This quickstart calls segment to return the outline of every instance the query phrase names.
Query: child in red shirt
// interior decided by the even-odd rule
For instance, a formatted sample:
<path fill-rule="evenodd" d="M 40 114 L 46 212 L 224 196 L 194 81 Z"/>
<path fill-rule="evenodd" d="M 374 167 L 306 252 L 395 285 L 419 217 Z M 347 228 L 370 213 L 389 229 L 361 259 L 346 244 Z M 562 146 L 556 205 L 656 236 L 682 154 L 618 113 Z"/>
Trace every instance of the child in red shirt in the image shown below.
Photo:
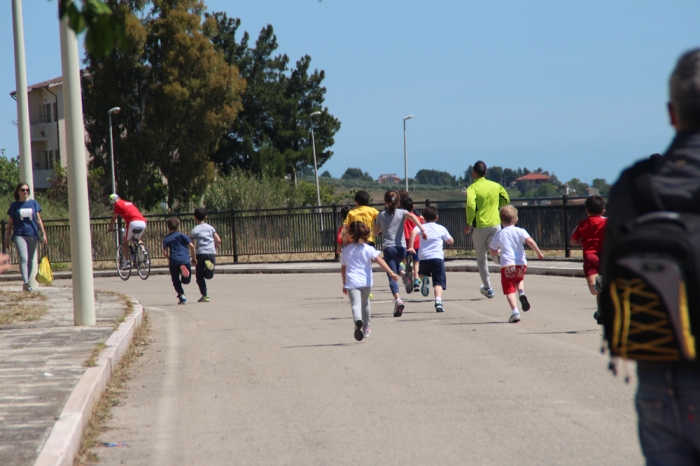
<path fill-rule="evenodd" d="M 343 206 L 340 211 L 341 219 L 341 224 L 338 230 L 337 235 L 336 241 L 335 260 L 338 261 L 342 250 L 343 242 L 342 234 L 343 226 L 344 222 L 347 217 L 350 210 L 350 206 Z"/>
<path fill-rule="evenodd" d="M 583 246 L 583 264 L 584 272 L 590 292 L 598 298 L 598 293 L 595 286 L 599 272 L 606 226 L 607 222 L 607 218 L 602 216 L 605 211 L 605 201 L 601 195 L 594 195 L 587 198 L 585 202 L 585 206 L 588 217 L 580 222 L 570 238 L 570 244 L 573 246 Z"/>
<path fill-rule="evenodd" d="M 418 277 L 419 264 L 418 251 L 420 247 L 420 237 L 416 237 L 413 245 L 408 244 L 412 232 L 417 225 L 411 219 L 406 219 L 404 222 L 404 233 L 407 249 L 414 249 L 416 253 L 406 253 L 412 255 L 413 263 L 414 291 L 420 291 L 421 281 Z M 413 199 L 407 196 L 401 198 L 401 208 L 406 210 L 411 213 L 415 214 Z M 425 223 L 423 217 L 418 217 L 422 224 Z"/>

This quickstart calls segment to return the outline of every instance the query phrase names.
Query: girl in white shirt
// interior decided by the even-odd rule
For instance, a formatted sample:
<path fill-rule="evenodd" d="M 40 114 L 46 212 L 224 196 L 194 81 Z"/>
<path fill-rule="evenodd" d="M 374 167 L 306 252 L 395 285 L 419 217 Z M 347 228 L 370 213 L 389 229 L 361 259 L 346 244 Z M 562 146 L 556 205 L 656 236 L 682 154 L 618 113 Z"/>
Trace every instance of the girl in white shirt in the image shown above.
<path fill-rule="evenodd" d="M 348 238 L 349 242 L 343 249 L 340 259 L 343 284 L 343 293 L 349 296 L 355 325 L 354 337 L 358 342 L 370 335 L 370 320 L 371 316 L 369 299 L 372 283 L 372 260 L 381 266 L 394 281 L 398 281 L 398 275 L 392 271 L 383 259 L 378 256 L 382 253 L 366 243 L 370 235 L 370 229 L 362 222 L 352 222 L 348 229 Z"/>

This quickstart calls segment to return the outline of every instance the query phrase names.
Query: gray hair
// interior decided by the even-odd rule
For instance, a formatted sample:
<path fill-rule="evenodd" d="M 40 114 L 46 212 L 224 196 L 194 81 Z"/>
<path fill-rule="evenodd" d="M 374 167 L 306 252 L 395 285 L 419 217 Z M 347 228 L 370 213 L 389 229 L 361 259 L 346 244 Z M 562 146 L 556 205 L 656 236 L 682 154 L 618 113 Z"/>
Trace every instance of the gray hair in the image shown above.
<path fill-rule="evenodd" d="M 700 48 L 696 48 L 685 53 L 680 57 L 674 70 L 670 78 L 670 98 L 674 108 L 680 125 L 687 126 L 700 127 Z"/>

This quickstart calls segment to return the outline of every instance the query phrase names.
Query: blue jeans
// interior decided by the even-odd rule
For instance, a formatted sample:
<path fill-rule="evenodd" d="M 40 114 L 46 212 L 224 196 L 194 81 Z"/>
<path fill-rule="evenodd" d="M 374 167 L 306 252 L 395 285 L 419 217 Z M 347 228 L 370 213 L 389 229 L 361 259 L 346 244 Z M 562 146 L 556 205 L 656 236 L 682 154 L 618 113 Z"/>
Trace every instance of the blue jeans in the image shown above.
<path fill-rule="evenodd" d="M 661 369 L 639 362 L 638 367 L 639 384 L 635 402 L 638 414 L 640 443 L 648 466 L 664 465 L 687 466 L 700 464 L 700 368 L 689 367 L 672 369 Z"/>
<path fill-rule="evenodd" d="M 402 247 L 388 247 L 383 250 L 384 259 L 387 264 L 392 271 L 398 274 L 399 272 L 399 263 L 402 262 L 405 257 L 406 253 L 406 249 Z M 398 282 L 391 279 L 387 273 L 392 294 L 397 294 L 399 291 Z"/>

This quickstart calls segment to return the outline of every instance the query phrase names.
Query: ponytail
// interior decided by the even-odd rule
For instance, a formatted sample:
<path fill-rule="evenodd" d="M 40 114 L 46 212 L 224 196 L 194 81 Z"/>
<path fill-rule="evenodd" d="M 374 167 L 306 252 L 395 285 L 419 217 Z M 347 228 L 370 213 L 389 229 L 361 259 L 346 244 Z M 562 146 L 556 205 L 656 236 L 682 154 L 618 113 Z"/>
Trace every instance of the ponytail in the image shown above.
<path fill-rule="evenodd" d="M 385 210 L 388 214 L 393 216 L 394 212 L 400 205 L 400 198 L 397 192 L 393 190 L 390 190 L 385 193 L 384 198 L 385 206 L 386 204 Z"/>

